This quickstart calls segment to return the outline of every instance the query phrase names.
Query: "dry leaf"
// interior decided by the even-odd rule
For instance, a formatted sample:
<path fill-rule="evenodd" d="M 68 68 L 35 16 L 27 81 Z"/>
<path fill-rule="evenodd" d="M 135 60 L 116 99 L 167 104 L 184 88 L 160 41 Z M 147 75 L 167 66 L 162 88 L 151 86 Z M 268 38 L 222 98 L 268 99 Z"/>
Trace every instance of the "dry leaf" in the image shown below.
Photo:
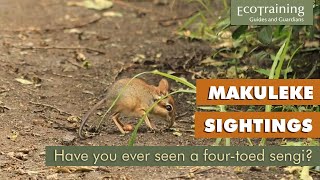
<path fill-rule="evenodd" d="M 200 65 L 214 66 L 217 67 L 225 65 L 225 63 L 220 61 L 217 61 L 213 59 L 210 57 L 209 57 L 205 59 L 200 62 Z"/>
<path fill-rule="evenodd" d="M 180 128 L 175 128 L 171 127 L 170 130 L 177 132 L 181 131 L 178 129 Z"/>
<path fill-rule="evenodd" d="M 232 38 L 232 32 L 230 31 L 222 31 L 218 33 L 219 34 L 217 35 L 223 39 L 228 39 Z"/>
<path fill-rule="evenodd" d="M 75 28 L 71 28 L 73 29 L 68 29 L 63 32 L 66 33 L 77 34 L 81 34 L 83 31 L 79 29 Z"/>
<path fill-rule="evenodd" d="M 22 84 L 29 85 L 33 84 L 33 82 L 25 79 L 19 78 L 14 79 Z"/>
<path fill-rule="evenodd" d="M 213 45 L 212 48 L 216 49 L 227 48 L 233 48 L 234 46 L 233 42 L 231 41 L 233 40 L 227 40 L 218 44 Z"/>
<path fill-rule="evenodd" d="M 182 136 L 182 133 L 178 132 L 173 132 L 173 136 L 174 135 L 179 137 Z"/>
<path fill-rule="evenodd" d="M 231 67 L 227 69 L 227 73 L 226 77 L 229 78 L 237 78 L 237 71 L 235 66 L 231 66 Z"/>
<path fill-rule="evenodd" d="M 309 171 L 310 167 L 308 166 L 303 166 L 300 176 L 300 179 L 305 180 L 312 180 L 314 179 L 310 176 Z"/>
<path fill-rule="evenodd" d="M 85 0 L 81 2 L 68 2 L 67 5 L 70 6 L 77 6 L 84 7 L 89 9 L 102 10 L 110 8 L 113 6 L 113 2 L 108 0 Z"/>
<path fill-rule="evenodd" d="M 157 53 L 156 56 L 156 58 L 160 58 L 162 55 L 162 53 Z"/>
<path fill-rule="evenodd" d="M 315 40 L 316 41 L 309 41 L 309 40 L 305 42 L 304 47 L 308 48 L 319 47 L 320 42 Z"/>
<path fill-rule="evenodd" d="M 300 166 L 289 166 L 283 169 L 285 170 L 283 171 L 291 173 L 297 172 L 300 172 L 302 169 L 302 167 Z"/>
<path fill-rule="evenodd" d="M 64 166 L 62 167 L 57 167 L 55 168 L 57 173 L 71 173 L 74 169 L 72 167 Z"/>
<path fill-rule="evenodd" d="M 76 59 L 77 61 L 81 61 L 82 62 L 86 60 L 86 58 L 84 54 L 80 52 L 77 52 L 76 55 Z"/>
<path fill-rule="evenodd" d="M 71 123 L 75 123 L 79 122 L 80 118 L 76 116 L 69 116 L 67 119 L 67 121 Z"/>
<path fill-rule="evenodd" d="M 106 17 L 122 17 L 123 16 L 122 13 L 118 12 L 110 11 L 106 12 L 105 11 L 102 15 Z"/>
<path fill-rule="evenodd" d="M 147 57 L 143 54 L 136 54 L 134 58 L 133 57 L 132 62 L 136 63 L 140 63 L 144 61 L 146 58 Z"/>

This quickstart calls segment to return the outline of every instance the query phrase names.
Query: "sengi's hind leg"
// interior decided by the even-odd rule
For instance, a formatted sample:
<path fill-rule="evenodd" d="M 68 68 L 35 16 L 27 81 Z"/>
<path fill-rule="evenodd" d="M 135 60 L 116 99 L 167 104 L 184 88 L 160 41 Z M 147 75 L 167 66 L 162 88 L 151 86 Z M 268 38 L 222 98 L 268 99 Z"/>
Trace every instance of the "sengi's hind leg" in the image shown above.
<path fill-rule="evenodd" d="M 117 112 L 118 113 L 114 113 L 111 118 L 114 122 L 122 134 L 125 134 L 129 132 L 125 131 L 124 132 L 123 126 L 124 125 L 120 122 L 119 117 L 120 114 Z"/>

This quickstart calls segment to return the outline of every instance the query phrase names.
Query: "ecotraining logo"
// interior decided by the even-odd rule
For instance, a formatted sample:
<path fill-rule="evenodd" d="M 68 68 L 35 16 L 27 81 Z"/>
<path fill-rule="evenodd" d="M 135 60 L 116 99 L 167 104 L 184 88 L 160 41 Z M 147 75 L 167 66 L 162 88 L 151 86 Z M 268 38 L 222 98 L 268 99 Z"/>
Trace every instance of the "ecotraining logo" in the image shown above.
<path fill-rule="evenodd" d="M 251 22 L 275 22 L 279 21 L 280 22 L 304 22 L 304 6 L 298 6 L 298 7 L 294 5 L 286 4 L 286 6 L 280 6 L 277 4 L 273 5 L 275 6 L 239 6 L 237 9 L 237 14 L 238 16 L 242 16 L 245 14 L 257 14 L 260 16 L 254 17 L 250 17 L 249 20 Z M 294 16 L 290 18 L 286 18 L 281 16 L 272 18 L 262 17 L 268 14 L 276 14 L 274 13 L 287 14 L 295 14 L 299 17 L 298 18 Z"/>
<path fill-rule="evenodd" d="M 313 0 L 269 0 L 265 1 L 261 0 L 231 0 L 231 25 L 313 25 Z"/>

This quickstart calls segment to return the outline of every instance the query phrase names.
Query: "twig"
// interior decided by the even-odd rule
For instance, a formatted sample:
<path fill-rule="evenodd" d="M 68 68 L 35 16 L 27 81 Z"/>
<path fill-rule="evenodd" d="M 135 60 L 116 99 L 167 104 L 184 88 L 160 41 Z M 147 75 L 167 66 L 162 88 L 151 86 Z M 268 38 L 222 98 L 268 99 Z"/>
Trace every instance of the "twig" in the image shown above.
<path fill-rule="evenodd" d="M 82 66 L 71 61 L 67 59 L 66 61 L 75 66 L 80 68 L 84 68 Z"/>
<path fill-rule="evenodd" d="M 68 29 L 79 28 L 92 24 L 96 23 L 97 22 L 102 19 L 102 16 L 98 14 L 93 14 L 88 21 L 83 23 L 67 26 L 60 27 L 48 28 L 29 28 L 11 29 L 0 29 L 0 31 L 16 32 L 33 31 L 56 31 Z M 80 22 L 82 22 L 81 20 Z"/>
<path fill-rule="evenodd" d="M 11 109 L 5 106 L 0 106 L 0 108 L 7 109 L 5 110 L 9 110 Z"/>
<path fill-rule="evenodd" d="M 158 21 L 160 25 L 164 26 L 168 26 L 174 23 L 171 22 L 174 22 L 178 20 L 186 19 L 191 17 L 197 13 L 199 12 L 197 11 L 195 11 L 188 15 L 179 17 L 175 17 L 167 19 L 163 19 Z M 171 23 L 168 23 L 169 22 Z"/>
<path fill-rule="evenodd" d="M 65 47 L 53 46 L 50 46 L 46 47 L 14 47 L 16 48 L 20 48 L 22 50 L 37 49 L 46 49 L 44 50 L 53 49 L 68 49 L 66 50 L 71 49 L 84 49 L 90 51 L 96 52 L 100 54 L 107 54 L 104 51 L 92 48 L 86 47 Z"/>
<path fill-rule="evenodd" d="M 167 15 L 147 9 L 133 5 L 129 3 L 119 0 L 115 0 L 113 1 L 116 5 L 117 4 L 126 8 L 128 8 L 132 9 L 137 10 L 144 13 L 153 13 L 158 15 L 161 16 L 167 17 Z"/>
<path fill-rule="evenodd" d="M 189 112 L 185 112 L 181 114 L 180 114 L 176 117 L 176 121 L 177 120 L 187 115 L 188 113 Z"/>
<path fill-rule="evenodd" d="M 176 122 L 183 123 L 192 123 L 188 120 L 179 120 Z"/>
<path fill-rule="evenodd" d="M 196 53 L 197 52 L 193 51 L 193 55 L 188 58 L 183 65 L 183 69 L 187 72 L 190 73 L 195 76 L 196 75 L 203 79 L 207 79 L 205 77 L 201 75 L 201 72 L 196 72 L 192 70 L 187 68 L 188 63 L 196 57 Z"/>
<path fill-rule="evenodd" d="M 67 29 L 80 28 L 86 26 L 90 24 L 93 24 L 97 22 L 102 19 L 102 16 L 98 14 L 95 14 L 90 17 L 91 19 L 86 22 L 71 26 L 67 27 L 68 26 L 64 27 L 63 26 L 63 30 Z"/>
<path fill-rule="evenodd" d="M 209 168 L 198 171 L 193 174 L 200 174 L 206 172 L 207 171 L 211 171 L 209 170 L 213 169 L 217 167 L 209 167 Z"/>
<path fill-rule="evenodd" d="M 193 16 L 200 11 L 197 11 L 199 10 L 195 11 L 191 13 L 190 14 L 185 16 L 175 17 L 172 18 L 159 20 L 158 23 L 163 26 L 166 27 L 173 25 L 177 22 L 176 21 L 180 20 L 187 19 Z M 172 9 L 174 4 L 175 4 L 175 0 L 174 0 L 170 8 Z"/>
<path fill-rule="evenodd" d="M 4 90 L 0 90 L 0 94 L 10 91 L 5 89 Z"/>
<path fill-rule="evenodd" d="M 29 101 L 29 103 L 36 105 L 43 106 L 48 108 L 53 109 L 57 111 L 62 115 L 64 114 L 69 115 L 71 116 L 72 114 L 59 109 L 59 108 L 56 107 L 48 104 L 46 104 L 35 102 Z"/>
<path fill-rule="evenodd" d="M 124 72 L 133 67 L 135 67 L 135 64 L 131 64 L 131 63 L 125 66 L 123 64 L 120 69 L 121 70 L 118 70 L 117 74 L 114 76 L 113 81 L 114 83 L 118 77 Z"/>
<path fill-rule="evenodd" d="M 184 129 L 180 127 L 182 126 L 178 127 L 177 126 L 177 131 L 174 132 L 189 132 L 193 133 L 196 132 L 192 129 Z"/>
<path fill-rule="evenodd" d="M 73 76 L 71 75 L 66 75 L 52 72 L 53 75 L 64 77 L 73 78 Z"/>
<path fill-rule="evenodd" d="M 6 111 L 4 110 L 9 110 L 11 109 L 5 106 L 0 106 L 0 113 L 4 113 Z"/>

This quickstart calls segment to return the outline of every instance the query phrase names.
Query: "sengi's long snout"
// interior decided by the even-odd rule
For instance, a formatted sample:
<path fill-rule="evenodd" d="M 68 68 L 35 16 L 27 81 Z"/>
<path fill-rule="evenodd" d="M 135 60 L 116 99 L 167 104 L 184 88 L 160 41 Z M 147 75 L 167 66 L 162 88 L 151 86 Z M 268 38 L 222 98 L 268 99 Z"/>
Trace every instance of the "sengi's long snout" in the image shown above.
<path fill-rule="evenodd" d="M 166 119 L 166 120 L 168 123 L 168 124 L 167 128 L 170 128 L 174 125 L 175 121 L 175 113 L 174 113 L 170 116 L 169 114 Z"/>

